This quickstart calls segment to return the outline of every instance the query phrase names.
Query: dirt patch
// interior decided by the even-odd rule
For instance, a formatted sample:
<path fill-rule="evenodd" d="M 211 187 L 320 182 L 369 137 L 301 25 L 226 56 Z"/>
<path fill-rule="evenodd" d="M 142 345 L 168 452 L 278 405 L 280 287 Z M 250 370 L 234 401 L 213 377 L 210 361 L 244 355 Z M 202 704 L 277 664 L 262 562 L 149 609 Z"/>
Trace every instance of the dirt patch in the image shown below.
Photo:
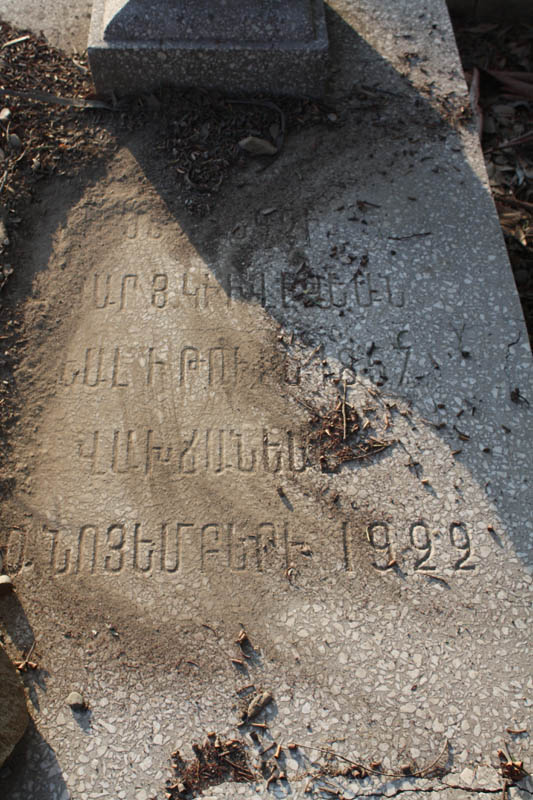
<path fill-rule="evenodd" d="M 1 71 L 2 75 L 0 93 L 4 110 L 1 118 L 0 147 L 0 202 L 4 212 L 7 234 L 20 226 L 25 207 L 32 202 L 44 180 L 53 176 L 64 175 L 68 169 L 75 171 L 109 154 L 112 138 L 102 123 L 104 118 L 97 110 L 83 109 L 84 99 L 90 96 L 92 84 L 86 64 L 48 45 L 46 41 L 26 31 L 17 30 L 0 21 Z M 77 96 L 83 108 L 72 107 L 67 100 L 64 105 L 43 101 L 44 94 L 53 98 Z M 3 268 L 3 284 L 10 273 L 6 273 L 6 267 L 12 266 L 8 247 L 4 246 L 4 252 L 0 247 L 0 262 Z"/>

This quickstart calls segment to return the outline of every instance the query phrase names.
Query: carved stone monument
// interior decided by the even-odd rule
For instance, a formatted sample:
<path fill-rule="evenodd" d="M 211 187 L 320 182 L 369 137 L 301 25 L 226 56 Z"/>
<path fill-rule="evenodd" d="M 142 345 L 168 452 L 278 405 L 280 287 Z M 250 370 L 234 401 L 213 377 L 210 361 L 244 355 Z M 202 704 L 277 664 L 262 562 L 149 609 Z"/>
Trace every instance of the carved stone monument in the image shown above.
<path fill-rule="evenodd" d="M 530 764 L 531 540 L 531 352 L 475 133 L 465 122 L 466 91 L 444 2 L 360 0 L 335 4 L 330 19 L 336 112 L 323 124 L 293 134 L 268 169 L 252 159 L 221 188 L 206 216 L 192 216 L 156 147 L 136 136 L 80 194 L 51 195 L 28 243 L 25 263 L 36 273 L 25 316 L 26 357 L 16 382 L 25 410 L 13 447 L 17 485 L 0 545 L 36 643 L 45 685 L 36 685 L 35 736 L 28 739 L 27 762 L 0 777 L 10 800 L 164 799 L 171 754 L 177 747 L 188 760 L 209 732 L 244 743 L 250 772 L 203 788 L 202 798 L 391 797 L 465 799 L 471 792 L 502 793 L 499 751 L 505 744 L 514 760 Z M 110 9 L 106 22 L 117 37 L 128 19 Z M 312 30 L 303 11 L 294 21 L 295 37 Z M 533 790 L 527 781 L 508 789 L 513 800 Z M 72 709 L 66 698 L 79 691 L 86 706 Z M 330 759 L 332 749 L 361 769 Z"/>
<path fill-rule="evenodd" d="M 250 0 L 245 3 L 233 0 L 95 0 L 93 7 L 88 52 L 97 91 L 125 93 L 146 92 L 163 85 L 216 89 L 249 93 L 266 92 L 291 95 L 319 95 L 323 93 L 327 72 L 328 41 L 322 0 Z"/>

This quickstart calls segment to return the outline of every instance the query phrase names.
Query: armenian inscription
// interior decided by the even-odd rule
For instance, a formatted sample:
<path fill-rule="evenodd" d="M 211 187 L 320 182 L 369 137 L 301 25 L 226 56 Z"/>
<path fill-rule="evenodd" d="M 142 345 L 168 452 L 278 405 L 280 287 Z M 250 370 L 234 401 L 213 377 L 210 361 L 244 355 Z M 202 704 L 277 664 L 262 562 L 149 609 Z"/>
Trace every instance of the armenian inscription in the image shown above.
<path fill-rule="evenodd" d="M 251 270 L 244 276 L 230 272 L 222 285 L 217 284 L 209 273 L 197 274 L 189 270 L 181 270 L 177 264 L 176 268 L 167 273 L 153 272 L 144 277 L 136 273 L 95 273 L 88 279 L 85 294 L 88 306 L 95 309 L 105 309 L 119 312 L 138 308 L 144 303 L 156 309 L 174 310 L 186 307 L 205 312 L 222 303 L 230 306 L 237 301 L 255 302 L 265 308 L 345 309 L 352 311 L 382 304 L 402 309 L 406 302 L 405 291 L 397 286 L 392 273 L 363 271 L 356 266 L 345 277 L 332 270 L 316 271 L 309 269 L 295 273 L 283 270 L 273 276 L 271 272 Z"/>
<path fill-rule="evenodd" d="M 291 519 L 263 520 L 250 525 L 240 521 L 212 521 L 114 521 L 107 523 L 86 522 L 76 527 L 41 525 L 38 540 L 44 542 L 44 561 L 53 579 L 71 575 L 112 575 L 127 573 L 149 576 L 195 571 L 226 570 L 234 572 L 263 572 L 285 570 L 325 559 L 320 547 L 320 532 L 300 531 Z M 444 570 L 469 575 L 478 565 L 469 524 L 457 521 L 435 530 L 422 518 L 402 528 L 384 520 L 372 520 L 364 530 L 369 547 L 368 554 L 372 568 L 381 573 L 401 571 L 406 575 L 418 572 L 437 575 Z M 341 569 L 348 574 L 354 572 L 356 555 L 355 543 L 360 532 L 353 523 L 345 522 L 331 525 L 326 534 L 335 547 L 327 556 L 331 570 Z M 28 533 L 21 529 L 12 529 L 9 534 L 4 559 L 11 574 L 18 573 L 27 559 L 32 557 L 34 545 Z"/>
<path fill-rule="evenodd" d="M 201 472 L 217 475 L 233 471 L 241 473 L 261 473 L 302 472 L 310 465 L 305 446 L 299 443 L 292 431 L 274 431 L 264 428 L 241 430 L 218 428 L 194 428 L 180 431 L 180 435 L 164 437 L 152 428 L 126 430 L 122 429 L 93 431 L 77 443 L 79 459 L 91 474 L 106 475 L 119 475 L 130 472 L 150 476 L 160 471 L 179 476 L 195 475 Z"/>
<path fill-rule="evenodd" d="M 330 516 L 319 523 L 296 514 L 278 481 L 314 481 L 321 470 L 300 425 L 325 399 L 313 398 L 311 406 L 303 397 L 311 385 L 331 399 L 343 389 L 346 403 L 362 380 L 372 386 L 403 386 L 416 339 L 401 317 L 409 303 L 408 287 L 385 266 L 370 270 L 368 253 L 328 241 L 322 265 L 313 267 L 305 254 L 273 268 L 250 263 L 242 268 L 211 269 L 190 255 L 179 261 L 142 248 L 125 268 L 122 261 L 106 263 L 86 276 L 77 313 L 92 324 L 92 337 L 75 337 L 57 363 L 56 395 L 60 416 L 65 475 L 75 472 L 91 490 L 79 503 L 53 499 L 38 536 L 46 566 L 54 580 L 78 576 L 177 576 L 184 574 L 293 572 L 322 570 L 354 577 L 362 560 L 374 574 L 389 577 L 404 575 L 472 575 L 478 564 L 471 524 L 441 516 L 437 526 L 421 513 L 412 520 L 372 512 L 364 525 Z M 396 324 L 371 338 L 347 336 L 343 316 L 360 317 L 386 307 Z M 13 531 L 8 550 L 11 562 L 22 563 L 32 545 L 23 533 Z M 289 325 L 281 335 L 265 337 L 260 328 L 272 313 L 286 317 Z M 205 498 L 212 493 L 226 503 L 218 512 L 206 514 Z M 133 215 L 124 237 L 137 244 L 137 227 L 144 217 Z M 94 516 L 90 500 L 92 489 L 105 498 L 105 510 Z M 230 252 L 250 234 L 239 227 L 229 237 Z M 293 332 L 305 315 L 311 325 L 303 341 Z M 163 244 L 165 230 L 150 229 L 148 241 Z M 279 390 L 296 402 L 279 413 Z M 268 239 L 272 220 L 256 219 Z M 320 319 L 342 321 L 325 329 Z M 242 500 L 249 510 L 239 513 Z"/>
<path fill-rule="evenodd" d="M 337 235 L 325 235 L 319 222 L 274 209 L 240 223 L 226 235 L 216 263 L 207 263 L 189 248 L 175 247 L 166 227 L 135 209 L 125 208 L 118 215 L 120 256 L 105 255 L 86 276 L 73 315 L 81 324 L 55 364 L 57 422 L 47 435 L 61 446 L 63 457 L 55 472 L 67 482 L 74 473 L 84 487 L 83 497 L 65 496 L 44 471 L 37 490 L 42 493 L 45 524 L 11 534 L 6 557 L 19 570 L 38 542 L 39 560 L 53 580 L 68 581 L 78 577 L 118 581 L 123 576 L 171 587 L 181 576 L 250 575 L 288 576 L 337 575 L 354 584 L 363 567 L 383 582 L 418 575 L 437 581 L 472 576 L 480 565 L 475 525 L 434 507 L 426 514 L 423 498 L 410 516 L 396 515 L 393 505 L 383 514 L 368 502 L 365 522 L 349 516 L 361 487 L 374 487 L 363 462 L 348 492 L 340 488 L 341 503 L 325 514 L 313 512 L 321 470 L 309 439 L 310 414 L 335 398 L 352 403 L 361 385 L 399 389 L 408 381 L 419 340 L 404 318 L 412 303 L 411 287 L 397 271 L 391 253 L 375 255 Z M 284 494 L 287 483 L 292 497 L 301 485 L 310 513 Z M 268 249 L 269 257 L 249 245 L 258 242 Z M 386 413 L 387 439 L 395 439 Z M 374 394 L 365 401 L 378 413 Z M 279 225 L 286 234 L 280 251 Z M 102 498 L 96 512 L 93 497 Z"/>
<path fill-rule="evenodd" d="M 408 367 L 412 349 L 409 331 L 399 331 L 392 343 L 392 347 L 374 342 L 364 346 L 355 343 L 339 348 L 336 354 L 337 365 L 324 360 L 321 343 L 313 349 L 311 356 L 299 362 L 286 353 L 274 355 L 266 350 L 253 361 L 247 357 L 242 347 L 226 343 L 222 334 L 203 347 L 192 344 L 196 337 L 187 330 L 180 332 L 184 342 L 176 348 L 163 341 L 139 347 L 101 345 L 86 347 L 69 355 L 59 362 L 57 384 L 67 390 L 79 388 L 90 389 L 132 390 L 168 384 L 177 392 L 187 392 L 201 386 L 208 388 L 222 387 L 235 389 L 244 384 L 262 384 L 267 376 L 275 373 L 280 382 L 289 386 L 300 385 L 305 376 L 320 366 L 324 383 L 334 378 L 354 385 L 358 374 L 366 375 L 378 385 L 386 384 L 389 375 L 394 375 L 398 384 L 403 382 Z"/>
<path fill-rule="evenodd" d="M 15 242 L 28 264 L 17 280 L 24 339 L 16 386 L 22 414 L 12 427 L 10 471 L 5 474 L 0 547 L 0 571 L 10 575 L 17 594 L 4 599 L 5 644 L 28 672 L 37 728 L 7 779 L 12 800 L 108 796 L 112 784 L 128 799 L 164 796 L 168 768 L 177 747 L 189 766 L 210 731 L 245 743 L 249 783 L 191 786 L 226 797 L 336 795 L 502 793 L 500 748 L 509 748 L 512 764 L 531 765 L 527 693 L 530 677 L 527 605 L 532 585 L 527 574 L 531 386 L 527 342 L 475 131 L 460 109 L 466 96 L 445 3 L 414 0 L 386 4 L 349 0 L 327 10 L 333 40 L 330 88 L 335 110 L 307 100 L 264 102 L 253 92 L 243 104 L 190 92 L 176 103 L 166 90 L 142 104 L 141 115 L 117 105 L 117 147 L 105 148 L 95 166 L 38 189 L 40 204 L 24 222 L 32 240 Z M 279 143 L 275 157 L 241 154 L 236 134 L 249 118 L 251 133 Z M 71 713 L 65 702 L 75 688 L 88 709 Z M 361 770 L 334 770 L 335 754 L 363 766 Z M 273 699 L 250 724 L 256 693 Z M 419 57 L 406 64 L 403 32 L 411 38 Z M 225 175 L 219 191 L 201 191 L 219 174 Z M 129 6 L 142 12 L 155 4 L 136 0 Z"/>

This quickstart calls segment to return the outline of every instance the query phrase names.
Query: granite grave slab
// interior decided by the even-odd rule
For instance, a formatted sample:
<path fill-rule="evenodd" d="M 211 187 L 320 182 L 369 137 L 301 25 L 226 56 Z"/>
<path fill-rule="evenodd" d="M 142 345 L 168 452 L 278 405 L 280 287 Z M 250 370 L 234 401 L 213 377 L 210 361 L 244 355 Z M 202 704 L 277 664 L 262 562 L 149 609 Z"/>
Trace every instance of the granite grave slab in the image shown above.
<path fill-rule="evenodd" d="M 17 490 L 5 509 L 0 547 L 18 595 L 1 600 L 0 613 L 8 642 L 36 638 L 41 678 L 30 683 L 33 723 L 15 760 L 0 771 L 0 786 L 10 800 L 163 799 L 173 750 L 193 759 L 193 745 L 211 733 L 243 741 L 254 780 L 204 786 L 203 798 L 427 796 L 457 799 L 502 792 L 499 751 L 506 745 L 514 760 L 531 765 L 531 695 L 531 352 L 477 141 L 469 122 L 466 91 L 444 2 L 333 2 L 327 14 L 333 65 L 331 125 L 294 134 L 274 161 L 251 160 L 220 192 L 206 216 L 192 216 L 153 147 L 135 137 L 82 192 L 50 190 L 27 247 L 27 270 L 34 273 L 32 294 L 26 305 L 27 355 L 17 378 L 25 409 L 13 446 Z M 510 798 L 529 798 L 533 785 L 528 777 L 507 789 Z M 366 768 L 343 774 L 331 751 Z M 270 699 L 252 719 L 249 704 L 266 693 Z M 66 700 L 75 690 L 86 706 L 72 710 Z"/>
<path fill-rule="evenodd" d="M 291 95 L 322 95 L 327 75 L 328 40 L 322 0 L 273 0 L 269 3 L 253 0 L 244 4 L 235 0 L 216 2 L 209 0 L 167 0 L 161 3 L 150 0 L 94 0 L 88 51 L 93 78 L 98 91 L 131 94 L 149 91 L 163 85 L 212 89 L 244 93 L 268 92 Z"/>

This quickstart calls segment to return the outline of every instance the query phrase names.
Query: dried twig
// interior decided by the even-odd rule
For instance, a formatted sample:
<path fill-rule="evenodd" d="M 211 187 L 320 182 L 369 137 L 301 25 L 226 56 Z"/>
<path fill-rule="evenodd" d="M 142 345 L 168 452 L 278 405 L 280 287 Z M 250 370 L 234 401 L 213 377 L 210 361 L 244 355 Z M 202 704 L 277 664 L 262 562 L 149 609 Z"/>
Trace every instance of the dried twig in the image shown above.
<path fill-rule="evenodd" d="M 470 86 L 470 102 L 476 125 L 476 127 L 479 139 L 481 140 L 483 132 L 483 113 L 479 102 L 480 96 L 480 72 L 478 68 L 474 66 L 472 73 L 472 78 Z"/>
<path fill-rule="evenodd" d="M 513 147 L 533 142 L 533 131 L 528 132 L 528 133 L 521 136 L 517 137 L 485 150 L 485 154 L 491 153 L 495 151 L 505 149 L 509 147 Z"/>
<path fill-rule="evenodd" d="M 496 202 L 504 205 L 508 205 L 519 208 L 523 208 L 529 211 L 533 211 L 533 203 L 525 201 L 515 197 L 494 192 Z"/>
<path fill-rule="evenodd" d="M 3 49 L 23 42 L 29 39 L 31 35 L 27 34 L 8 41 L 3 44 L 1 49 Z"/>
<path fill-rule="evenodd" d="M 343 441 L 347 440 L 346 439 L 347 431 L 346 405 L 347 383 L 345 379 L 343 382 L 343 394 L 342 405 L 343 427 Z"/>
<path fill-rule="evenodd" d="M 389 240 L 400 241 L 409 239 L 414 238 L 425 237 L 433 234 L 430 232 L 423 232 L 421 233 L 414 233 L 409 235 L 401 236 L 391 236 L 387 237 Z"/>
<path fill-rule="evenodd" d="M 11 89 L 0 88 L 0 97 L 11 96 L 31 101 L 49 103 L 68 107 L 89 108 L 100 108 L 110 110 L 115 110 L 109 104 L 99 100 L 92 99 L 65 97 L 57 96 L 49 93 L 38 91 L 29 92 Z"/>
<path fill-rule="evenodd" d="M 386 777 L 401 778 L 405 777 L 405 772 L 386 772 L 376 768 L 371 765 L 367 765 L 361 762 L 357 762 L 336 752 L 332 749 L 328 748 L 323 748 L 313 745 L 306 745 L 295 742 L 293 744 L 297 747 L 310 750 L 314 750 L 323 754 L 334 757 L 348 764 L 352 767 L 365 772 L 376 774 Z M 449 742 L 446 738 L 442 748 L 435 760 L 419 770 L 414 770 L 410 773 L 410 777 L 423 777 L 429 774 L 435 770 L 448 748 Z"/>
<path fill-rule="evenodd" d="M 183 760 L 177 750 L 173 755 L 173 766 L 178 779 L 167 784 L 167 797 L 175 799 L 195 796 L 207 787 L 217 785 L 228 780 L 239 782 L 252 782 L 257 776 L 248 763 L 244 743 L 238 739 L 221 740 L 216 734 L 208 734 L 207 739 L 202 746 L 195 744 L 191 745 L 196 757 L 188 763 Z"/>
<path fill-rule="evenodd" d="M 14 662 L 17 670 L 21 672 L 25 672 L 28 668 L 33 669 L 37 668 L 37 663 L 30 660 L 35 648 L 36 641 L 35 638 L 27 653 L 21 661 Z"/>

